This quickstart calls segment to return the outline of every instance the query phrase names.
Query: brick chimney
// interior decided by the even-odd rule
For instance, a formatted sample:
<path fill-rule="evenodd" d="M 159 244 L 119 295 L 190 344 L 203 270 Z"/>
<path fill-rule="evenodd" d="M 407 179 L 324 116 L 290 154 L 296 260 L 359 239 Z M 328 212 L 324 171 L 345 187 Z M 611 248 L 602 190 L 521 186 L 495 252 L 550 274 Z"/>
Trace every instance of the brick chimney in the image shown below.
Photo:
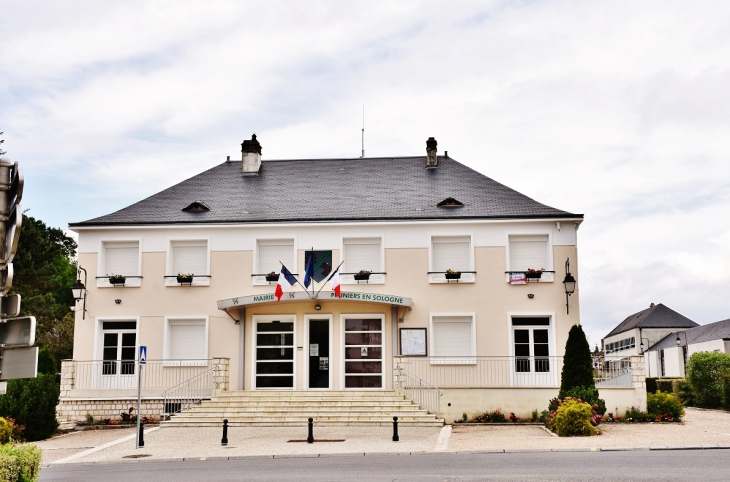
<path fill-rule="evenodd" d="M 438 163 L 437 156 L 437 142 L 434 137 L 430 137 L 427 141 L 427 163 L 426 168 L 433 168 L 437 167 Z"/>
<path fill-rule="evenodd" d="M 261 165 L 261 151 L 262 149 L 260 143 L 257 141 L 256 134 L 253 134 L 251 140 L 244 140 L 241 145 L 242 157 L 242 175 L 258 175 Z"/>

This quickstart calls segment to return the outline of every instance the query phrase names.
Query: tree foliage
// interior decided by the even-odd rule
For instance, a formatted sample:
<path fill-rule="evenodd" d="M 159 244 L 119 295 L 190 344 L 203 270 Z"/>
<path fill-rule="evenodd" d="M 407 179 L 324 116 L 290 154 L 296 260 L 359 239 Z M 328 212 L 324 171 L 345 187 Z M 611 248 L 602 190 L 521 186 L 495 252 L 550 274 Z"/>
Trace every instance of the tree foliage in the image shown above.
<path fill-rule="evenodd" d="M 730 374 L 730 354 L 709 352 L 699 352 L 693 354 L 688 361 L 686 368 L 686 378 L 691 388 L 694 397 L 694 401 L 698 406 L 712 408 L 721 407 L 723 398 L 723 376 Z"/>
<path fill-rule="evenodd" d="M 39 373 L 37 378 L 8 380 L 6 395 L 0 397 L 0 416 L 13 418 L 20 425 L 25 425 L 24 437 L 29 441 L 41 440 L 53 436 L 58 426 L 56 418 L 56 407 L 58 403 L 60 390 L 55 375 L 48 375 Z"/>
<path fill-rule="evenodd" d="M 54 358 L 60 360 L 72 357 L 73 317 L 70 307 L 74 302 L 71 290 L 76 278 L 76 268 L 74 262 L 77 246 L 75 240 L 69 237 L 60 229 L 48 227 L 41 221 L 29 216 L 23 215 L 19 245 L 13 262 L 14 268 L 13 292 L 21 294 L 21 316 L 35 316 L 38 324 L 37 339 L 40 345 L 48 346 Z"/>
<path fill-rule="evenodd" d="M 564 398 L 569 391 L 577 387 L 595 387 L 593 375 L 592 359 L 590 349 L 584 331 L 580 325 L 574 325 L 570 330 L 566 344 L 561 377 L 561 385 L 559 394 L 559 398 Z"/>

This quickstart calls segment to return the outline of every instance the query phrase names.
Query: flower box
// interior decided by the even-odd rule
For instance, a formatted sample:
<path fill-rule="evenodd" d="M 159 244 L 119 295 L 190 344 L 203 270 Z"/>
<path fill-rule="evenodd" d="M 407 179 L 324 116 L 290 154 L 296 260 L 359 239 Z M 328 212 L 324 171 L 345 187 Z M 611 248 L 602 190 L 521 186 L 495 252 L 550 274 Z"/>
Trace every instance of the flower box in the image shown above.
<path fill-rule="evenodd" d="M 176 281 L 182 285 L 183 284 L 191 285 L 193 281 L 193 275 L 179 275 L 176 277 Z"/>
<path fill-rule="evenodd" d="M 459 272 L 447 273 L 449 272 L 445 273 L 445 278 L 448 280 L 457 280 L 461 278 L 461 272 Z"/>
<path fill-rule="evenodd" d="M 272 282 L 278 282 L 278 280 L 279 274 L 270 274 L 265 276 L 266 281 L 271 283 Z"/>
<path fill-rule="evenodd" d="M 370 273 L 366 273 L 368 274 L 356 274 L 354 275 L 354 279 L 358 281 L 367 280 L 369 280 L 370 277 Z"/>
<path fill-rule="evenodd" d="M 125 276 L 117 275 L 113 275 L 108 277 L 108 282 L 114 286 L 124 286 L 125 282 L 126 282 L 126 278 Z"/>

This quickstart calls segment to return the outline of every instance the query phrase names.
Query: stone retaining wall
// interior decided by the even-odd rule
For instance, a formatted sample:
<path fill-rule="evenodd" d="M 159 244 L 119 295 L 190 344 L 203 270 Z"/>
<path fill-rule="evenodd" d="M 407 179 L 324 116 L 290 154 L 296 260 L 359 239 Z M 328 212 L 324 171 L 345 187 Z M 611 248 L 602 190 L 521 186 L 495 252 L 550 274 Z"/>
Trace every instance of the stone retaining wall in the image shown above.
<path fill-rule="evenodd" d="M 134 407 L 133 415 L 136 415 L 137 399 L 124 398 L 122 399 L 110 399 L 98 400 L 86 399 L 82 400 L 74 399 L 62 399 L 56 408 L 57 420 L 70 422 L 85 421 L 87 413 L 93 415 L 96 420 L 104 419 L 121 420 L 121 412 L 128 412 L 129 407 Z M 163 399 L 142 399 L 141 415 L 159 420 L 163 410 Z"/>

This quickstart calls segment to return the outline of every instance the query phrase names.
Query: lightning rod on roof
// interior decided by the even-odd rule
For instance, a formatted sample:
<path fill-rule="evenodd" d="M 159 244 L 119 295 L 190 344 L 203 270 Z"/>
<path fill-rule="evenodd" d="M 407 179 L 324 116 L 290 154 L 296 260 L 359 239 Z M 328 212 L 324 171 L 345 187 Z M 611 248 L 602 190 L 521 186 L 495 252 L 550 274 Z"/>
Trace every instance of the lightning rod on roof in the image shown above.
<path fill-rule="evenodd" d="M 361 138 L 362 146 L 361 144 L 362 149 L 361 154 L 361 158 L 364 158 L 364 115 L 364 103 L 363 106 L 363 113 L 362 132 L 362 140 Z"/>

